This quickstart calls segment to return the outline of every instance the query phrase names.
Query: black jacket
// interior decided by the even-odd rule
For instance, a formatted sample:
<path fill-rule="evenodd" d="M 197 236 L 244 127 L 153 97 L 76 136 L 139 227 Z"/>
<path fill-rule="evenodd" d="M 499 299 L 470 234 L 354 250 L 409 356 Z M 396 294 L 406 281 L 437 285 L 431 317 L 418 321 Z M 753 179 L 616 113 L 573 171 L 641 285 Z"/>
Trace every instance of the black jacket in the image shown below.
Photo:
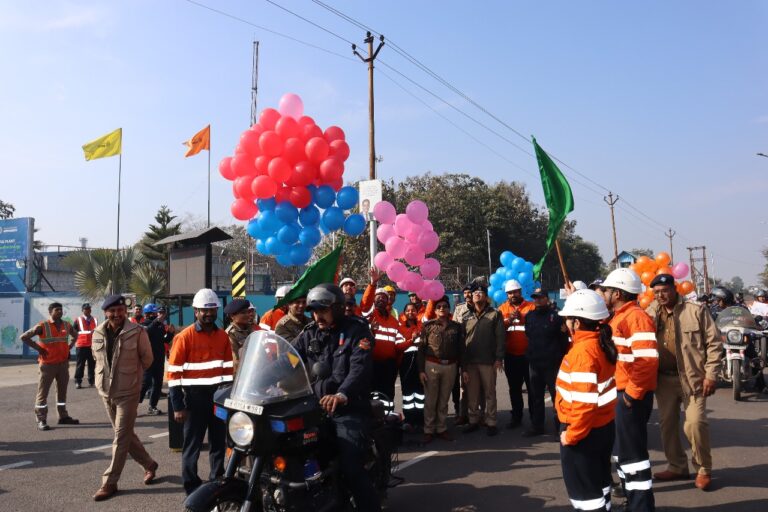
<path fill-rule="evenodd" d="M 152 320 L 146 320 L 140 324 L 146 329 L 150 342 L 155 363 L 159 362 L 162 364 L 165 360 L 165 346 L 168 336 L 166 332 L 164 324 L 154 319 Z"/>
<path fill-rule="evenodd" d="M 559 366 L 560 362 L 567 351 L 568 345 L 568 335 L 562 331 L 563 320 L 557 313 L 549 308 L 541 310 L 537 308 L 526 315 L 525 322 L 525 330 L 528 341 L 527 357 L 531 365 L 552 365 Z"/>

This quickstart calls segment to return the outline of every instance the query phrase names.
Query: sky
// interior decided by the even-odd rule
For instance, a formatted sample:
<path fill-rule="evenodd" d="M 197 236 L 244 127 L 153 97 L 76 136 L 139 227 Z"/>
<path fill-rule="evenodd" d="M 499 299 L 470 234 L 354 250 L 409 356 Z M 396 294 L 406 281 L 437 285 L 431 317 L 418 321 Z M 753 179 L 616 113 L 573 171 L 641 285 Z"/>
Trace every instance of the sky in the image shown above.
<path fill-rule="evenodd" d="M 536 204 L 544 201 L 529 135 L 560 161 L 574 191 L 577 233 L 597 244 L 605 261 L 613 257 L 610 212 L 602 197 L 610 191 L 619 195 L 616 212 L 619 251 L 640 248 L 669 251 L 668 228 L 674 229 L 674 259 L 688 261 L 688 246 L 707 246 L 711 274 L 727 280 L 737 275 L 752 285 L 766 262 L 760 250 L 768 244 L 766 207 L 768 160 L 755 154 L 768 152 L 768 3 L 759 1 L 597 2 L 549 1 L 400 1 L 324 0 L 327 4 L 386 37 L 375 70 L 376 146 L 379 178 L 399 180 L 424 173 L 463 172 L 494 182 L 502 180 L 524 182 Z M 368 81 L 366 66 L 351 54 L 351 41 L 363 46 L 364 30 L 309 0 L 137 0 L 114 2 L 91 0 L 48 0 L 42 3 L 0 0 L 0 114 L 0 166 L 3 178 L 0 199 L 16 206 L 16 217 L 34 216 L 39 238 L 47 244 L 77 246 L 83 236 L 93 248 L 115 246 L 118 157 L 85 162 L 81 145 L 118 127 L 123 127 L 121 245 L 137 242 L 162 204 L 183 218 L 205 220 L 207 205 L 207 153 L 185 159 L 182 143 L 210 122 L 212 129 L 211 167 L 212 223 L 231 224 L 232 185 L 217 173 L 218 161 L 233 153 L 241 132 L 250 125 L 253 40 L 259 40 L 258 110 L 276 106 L 284 92 L 300 94 L 307 113 L 323 127 L 335 124 L 344 128 L 351 150 L 344 178 L 353 182 L 368 176 Z M 405 59 L 403 50 L 508 126 L 504 126 Z M 327 30 L 314 26 L 273 4 L 289 9 Z"/>

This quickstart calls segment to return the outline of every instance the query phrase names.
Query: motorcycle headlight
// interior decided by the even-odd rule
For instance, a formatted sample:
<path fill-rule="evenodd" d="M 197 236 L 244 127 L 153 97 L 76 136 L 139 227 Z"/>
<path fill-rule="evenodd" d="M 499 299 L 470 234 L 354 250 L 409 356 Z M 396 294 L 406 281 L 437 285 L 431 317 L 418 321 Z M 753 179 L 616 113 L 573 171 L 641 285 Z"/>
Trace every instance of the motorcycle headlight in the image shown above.
<path fill-rule="evenodd" d="M 230 419 L 228 425 L 228 432 L 234 443 L 240 446 L 246 446 L 250 444 L 254 435 L 254 427 L 253 422 L 249 416 L 242 412 L 236 412 Z"/>
<path fill-rule="evenodd" d="M 743 337 L 742 333 L 738 330 L 731 330 L 727 332 L 727 339 L 729 343 L 734 344 L 741 344 L 743 341 Z"/>

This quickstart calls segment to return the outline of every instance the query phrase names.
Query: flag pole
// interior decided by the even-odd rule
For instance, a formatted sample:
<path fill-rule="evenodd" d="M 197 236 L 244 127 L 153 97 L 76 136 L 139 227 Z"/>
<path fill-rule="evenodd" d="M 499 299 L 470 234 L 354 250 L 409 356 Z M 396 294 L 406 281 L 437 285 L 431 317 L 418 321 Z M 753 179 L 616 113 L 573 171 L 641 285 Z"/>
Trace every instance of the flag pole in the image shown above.
<path fill-rule="evenodd" d="M 555 242 L 555 246 L 564 280 L 566 285 L 570 282 L 570 280 L 566 270 L 559 242 L 559 241 L 556 237 Z"/>
<path fill-rule="evenodd" d="M 210 124 L 209 126 L 209 132 L 208 165 L 208 202 L 207 223 L 207 227 L 210 228 L 210 209 L 211 183 L 211 179 L 210 164 L 211 160 L 210 137 Z"/>
<path fill-rule="evenodd" d="M 119 155 L 119 160 L 118 183 L 118 190 L 117 213 L 117 232 L 116 251 L 119 251 L 120 245 L 120 215 L 121 193 L 121 170 L 122 154 L 122 150 Z"/>

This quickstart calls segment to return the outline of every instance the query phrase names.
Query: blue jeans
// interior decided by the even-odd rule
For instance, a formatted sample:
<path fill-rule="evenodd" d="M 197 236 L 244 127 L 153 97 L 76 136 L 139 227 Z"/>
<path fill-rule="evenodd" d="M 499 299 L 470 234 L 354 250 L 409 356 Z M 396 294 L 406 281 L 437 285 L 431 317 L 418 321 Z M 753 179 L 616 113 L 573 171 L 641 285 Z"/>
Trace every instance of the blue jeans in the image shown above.
<path fill-rule="evenodd" d="M 379 512 L 381 509 L 376 490 L 364 466 L 369 443 L 365 433 L 365 421 L 362 415 L 356 414 L 337 415 L 332 418 L 336 430 L 337 444 L 340 461 L 341 470 L 346 483 L 354 498 L 360 512 Z"/>

